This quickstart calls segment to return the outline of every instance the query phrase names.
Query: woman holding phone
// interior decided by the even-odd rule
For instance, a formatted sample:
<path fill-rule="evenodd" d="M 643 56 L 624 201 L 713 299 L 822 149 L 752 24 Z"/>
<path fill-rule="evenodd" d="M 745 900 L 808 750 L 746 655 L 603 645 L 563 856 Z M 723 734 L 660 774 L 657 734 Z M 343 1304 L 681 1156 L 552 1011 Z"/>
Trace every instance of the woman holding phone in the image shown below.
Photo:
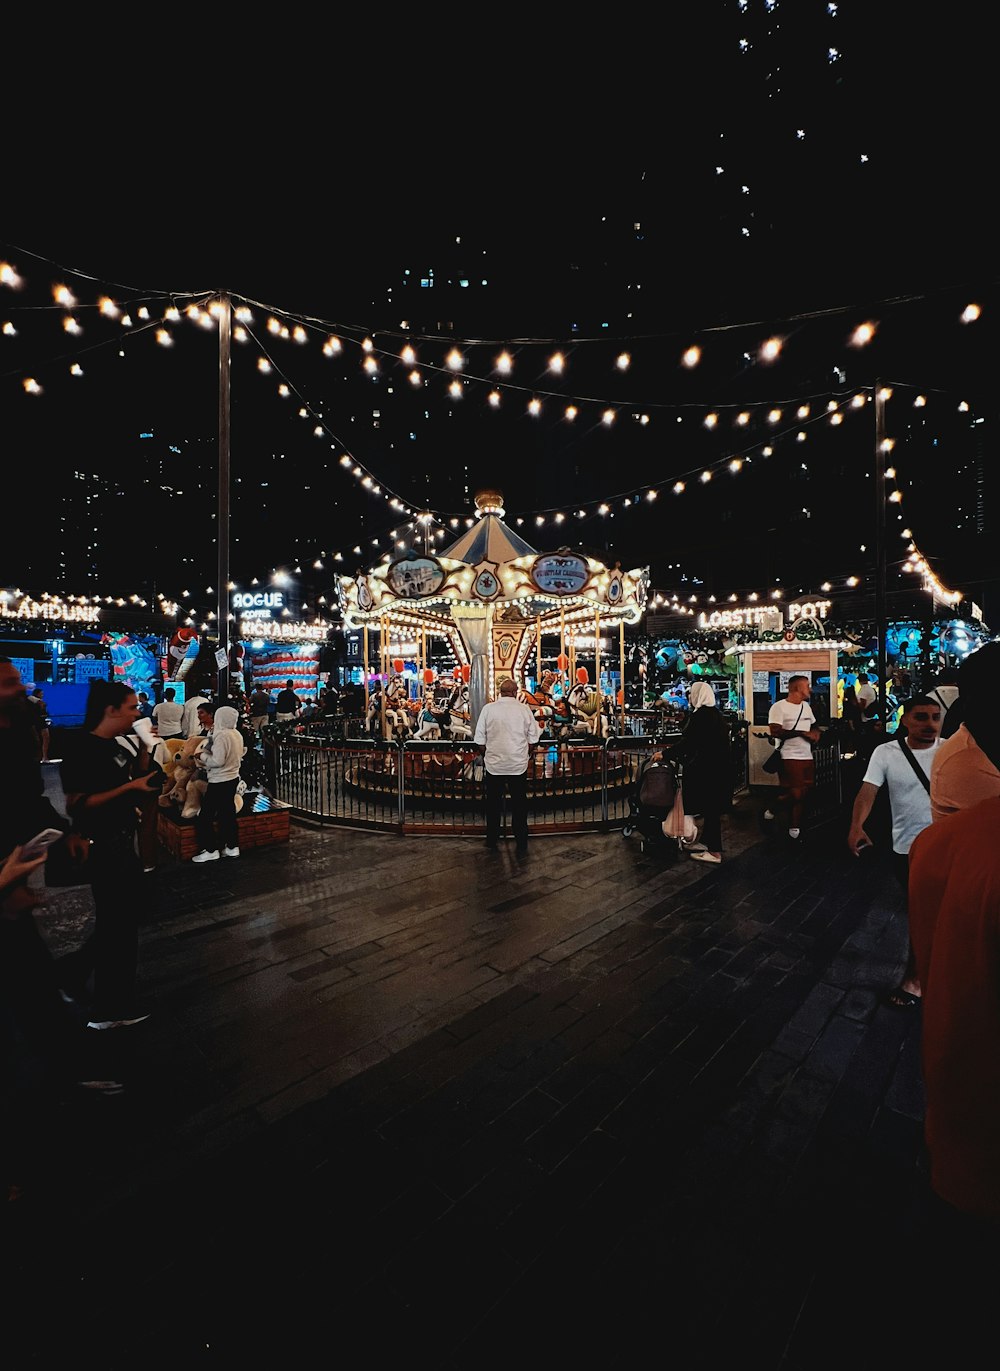
<path fill-rule="evenodd" d="M 140 713 L 136 693 L 122 682 L 95 681 L 91 684 L 83 727 L 68 747 L 60 769 L 67 809 L 74 830 L 91 842 L 86 868 L 95 904 L 95 930 L 74 959 L 74 989 L 78 989 L 94 973 L 91 1029 L 108 1029 L 129 1026 L 150 1017 L 135 1004 L 135 990 L 138 956 L 138 912 L 143 907 L 142 864 L 135 848 L 141 798 L 160 785 L 160 771 L 136 773 L 138 759 L 144 750 L 122 746 L 118 740 L 131 732 Z"/>

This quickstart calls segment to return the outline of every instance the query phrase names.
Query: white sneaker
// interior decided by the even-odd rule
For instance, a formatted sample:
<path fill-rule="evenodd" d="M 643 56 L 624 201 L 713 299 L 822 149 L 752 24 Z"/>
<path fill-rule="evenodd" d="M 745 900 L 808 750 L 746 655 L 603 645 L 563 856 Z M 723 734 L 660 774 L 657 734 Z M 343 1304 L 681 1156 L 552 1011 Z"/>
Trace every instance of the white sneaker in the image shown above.
<path fill-rule="evenodd" d="M 240 849 L 237 845 L 236 847 L 224 847 L 223 851 L 223 855 L 228 858 L 236 858 L 240 856 Z"/>
<path fill-rule="evenodd" d="M 75 1083 L 80 1088 L 107 1096 L 120 1094 L 124 1092 L 124 1083 L 112 1080 L 82 1080 Z"/>
<path fill-rule="evenodd" d="M 788 837 L 793 840 L 798 840 L 800 836 L 800 828 L 788 828 Z"/>
<path fill-rule="evenodd" d="M 218 860 L 220 855 L 218 850 L 214 851 L 203 850 L 195 855 L 192 859 L 192 863 L 201 863 Z"/>
<path fill-rule="evenodd" d="M 87 1028 L 97 1030 L 106 1030 L 135 1025 L 149 1019 L 151 1014 L 147 1013 L 139 1013 L 131 1017 L 119 1019 L 105 1020 L 92 1020 L 88 1022 Z"/>
<path fill-rule="evenodd" d="M 762 816 L 765 821 L 773 821 L 776 816 L 773 812 L 766 808 Z"/>
<path fill-rule="evenodd" d="M 698 852 L 691 852 L 692 860 L 704 862 L 712 864 L 720 864 L 722 859 L 720 855 L 714 854 L 706 850 Z"/>

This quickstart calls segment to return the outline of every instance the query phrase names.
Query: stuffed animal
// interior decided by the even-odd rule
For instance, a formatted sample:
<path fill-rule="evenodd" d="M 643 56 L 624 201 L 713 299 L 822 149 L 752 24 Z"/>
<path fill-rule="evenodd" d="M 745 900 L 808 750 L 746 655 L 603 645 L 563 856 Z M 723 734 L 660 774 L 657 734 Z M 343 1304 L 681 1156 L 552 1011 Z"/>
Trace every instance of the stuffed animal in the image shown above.
<path fill-rule="evenodd" d="M 197 758 L 205 738 L 193 737 L 184 741 L 174 759 L 172 775 L 172 786 L 166 794 L 166 802 L 180 805 L 182 818 L 192 818 L 200 811 L 203 794 L 207 788 L 207 781 L 198 777 L 199 770 Z"/>
<path fill-rule="evenodd" d="M 164 808 L 169 807 L 171 803 L 167 793 L 173 785 L 175 765 L 185 746 L 185 740 L 178 738 L 170 738 L 159 741 L 153 753 L 153 760 L 163 771 L 168 783 L 161 792 L 158 798 L 159 805 Z"/>

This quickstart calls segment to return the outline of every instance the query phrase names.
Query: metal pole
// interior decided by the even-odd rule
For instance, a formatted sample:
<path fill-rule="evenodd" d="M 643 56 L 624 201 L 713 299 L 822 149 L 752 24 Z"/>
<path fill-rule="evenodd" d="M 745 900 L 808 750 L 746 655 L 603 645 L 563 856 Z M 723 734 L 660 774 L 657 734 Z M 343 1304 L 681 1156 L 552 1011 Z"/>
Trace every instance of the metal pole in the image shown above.
<path fill-rule="evenodd" d="M 879 715 L 884 728 L 887 722 L 886 659 L 886 534 L 885 451 L 886 430 L 885 423 L 885 399 L 881 382 L 876 380 L 875 393 L 875 554 L 875 609 L 878 671 L 877 692 Z"/>
<path fill-rule="evenodd" d="M 218 650 L 225 654 L 225 665 L 219 666 L 217 700 L 224 701 L 229 693 L 229 588 L 230 478 L 230 416 L 231 300 L 227 291 L 220 294 L 219 331 L 219 439 L 217 532 L 218 554 Z"/>

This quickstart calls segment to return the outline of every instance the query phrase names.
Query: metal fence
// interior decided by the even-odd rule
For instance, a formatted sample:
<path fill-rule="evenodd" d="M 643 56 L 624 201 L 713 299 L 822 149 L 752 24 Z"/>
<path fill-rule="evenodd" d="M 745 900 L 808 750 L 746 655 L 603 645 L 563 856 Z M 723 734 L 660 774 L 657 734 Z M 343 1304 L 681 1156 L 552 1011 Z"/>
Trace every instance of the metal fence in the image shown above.
<path fill-rule="evenodd" d="M 264 739 L 270 793 L 301 815 L 325 823 L 404 833 L 485 834 L 485 787 L 482 751 L 470 742 L 398 742 L 330 736 L 330 731 L 300 732 L 266 729 Z M 530 830 L 536 834 L 609 829 L 622 826 L 634 810 L 635 790 L 641 768 L 654 751 L 669 751 L 670 739 L 639 735 L 600 740 L 539 741 L 530 751 L 527 782 Z M 818 821 L 839 811 L 842 793 L 839 745 L 815 748 L 816 786 L 810 804 L 810 818 Z M 737 725 L 733 730 L 734 793 L 748 792 L 745 725 Z"/>

